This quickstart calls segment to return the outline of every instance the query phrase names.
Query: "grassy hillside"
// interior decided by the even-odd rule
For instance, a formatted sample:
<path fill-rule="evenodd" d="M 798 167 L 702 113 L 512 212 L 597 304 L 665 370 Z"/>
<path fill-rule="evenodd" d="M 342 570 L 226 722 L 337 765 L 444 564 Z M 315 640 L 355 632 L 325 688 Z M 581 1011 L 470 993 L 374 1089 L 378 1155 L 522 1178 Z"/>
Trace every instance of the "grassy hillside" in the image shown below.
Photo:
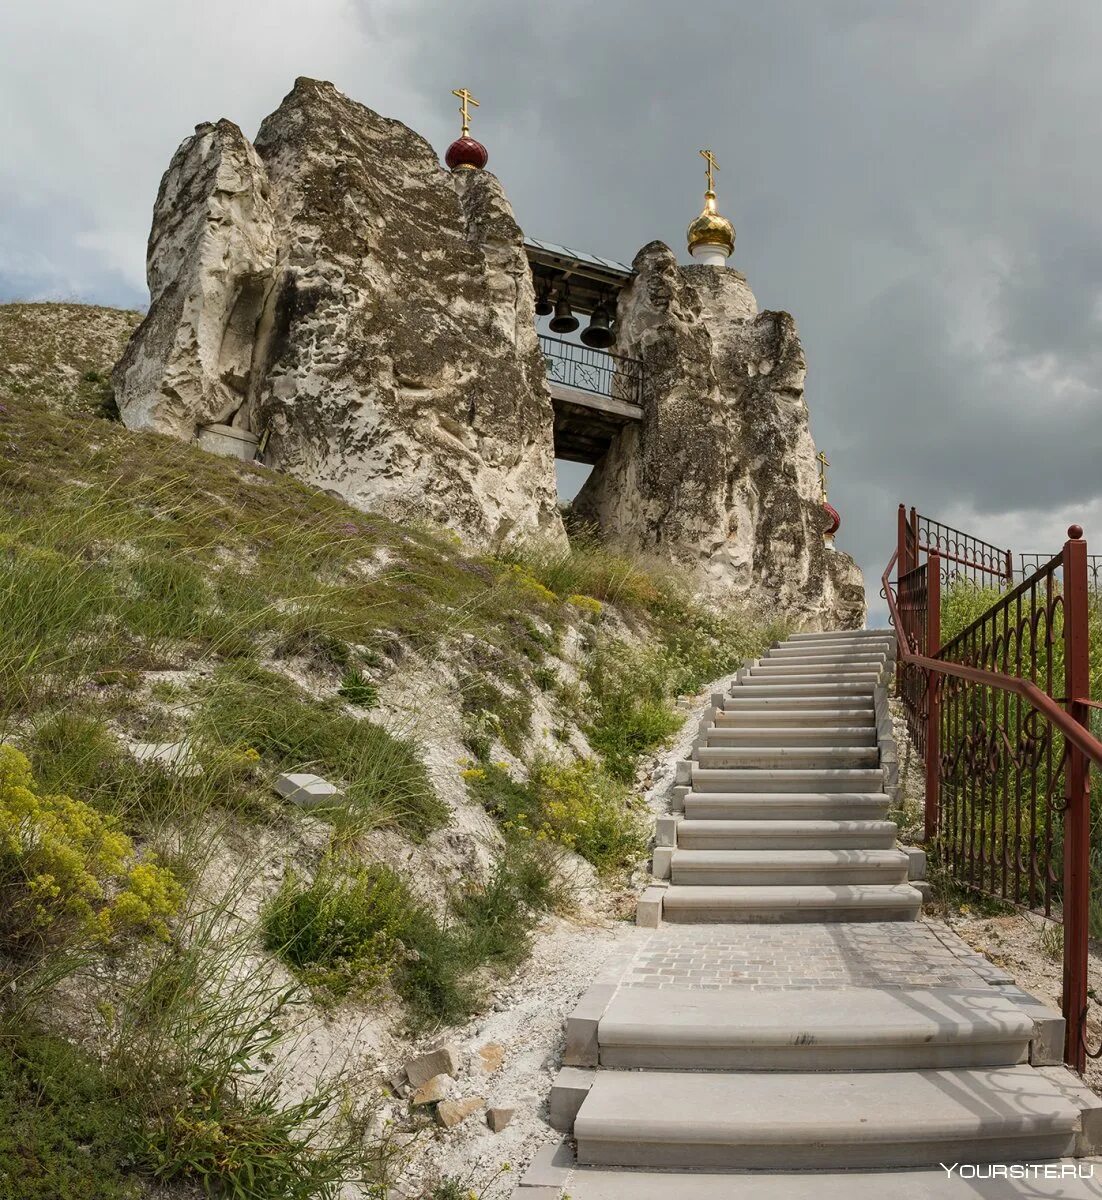
<path fill-rule="evenodd" d="M 671 700 L 734 667 L 776 633 L 745 614 L 705 612 L 674 577 L 591 544 L 472 554 L 445 531 L 394 524 L 267 471 L 155 436 L 131 434 L 110 418 L 110 396 L 86 390 L 105 372 L 133 315 L 68 306 L 15 306 L 0 309 L 0 897 L 0 1150 L 1 1163 L 19 1146 L 19 1180 L 0 1196 L 119 1198 L 142 1193 L 150 1180 L 248 1198 L 334 1196 L 339 1179 L 379 1184 L 399 1150 L 362 1101 L 374 1091 L 340 1068 L 289 1089 L 282 1075 L 287 1038 L 353 1012 L 381 1022 L 395 1036 L 460 1020 L 483 1004 L 492 980 L 518 965 L 544 915 L 572 903 L 566 881 L 579 865 L 619 889 L 645 852 L 647 833 L 635 787 L 637 766 L 679 725 Z M 322 810 L 302 811 L 275 793 L 275 776 L 302 770 L 325 776 L 341 794 Z M 140 743 L 175 744 L 174 758 L 142 760 Z"/>
<path fill-rule="evenodd" d="M 138 312 L 77 304 L 42 303 L 0 304 L 0 400 L 28 397 L 75 415 L 111 415 L 114 408 L 109 373 L 142 315 Z"/>

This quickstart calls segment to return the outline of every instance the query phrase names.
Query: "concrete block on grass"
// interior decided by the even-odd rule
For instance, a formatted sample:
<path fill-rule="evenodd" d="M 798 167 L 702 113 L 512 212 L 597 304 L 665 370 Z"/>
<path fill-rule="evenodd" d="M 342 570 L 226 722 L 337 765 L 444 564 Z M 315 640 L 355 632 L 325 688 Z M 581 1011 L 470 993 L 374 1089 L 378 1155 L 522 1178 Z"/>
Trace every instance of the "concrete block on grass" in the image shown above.
<path fill-rule="evenodd" d="M 669 880 L 671 873 L 673 847 L 656 846 L 653 851 L 652 858 L 652 875 L 658 880 Z"/>
<path fill-rule="evenodd" d="M 279 794 L 305 810 L 335 807 L 344 801 L 344 795 L 338 788 L 320 777 L 307 773 L 299 774 L 282 774 L 276 777 L 274 787 Z"/>
<path fill-rule="evenodd" d="M 564 1133 L 570 1133 L 573 1129 L 575 1119 L 594 1082 L 596 1075 L 596 1071 L 572 1067 L 563 1067 L 556 1077 L 551 1089 L 549 1101 L 549 1120 L 552 1128 Z"/>
<path fill-rule="evenodd" d="M 675 812 L 683 812 L 685 797 L 691 789 L 689 785 L 676 785 L 670 791 L 670 802 L 671 810 Z"/>
<path fill-rule="evenodd" d="M 131 747 L 132 756 L 141 764 L 152 764 L 161 768 L 167 773 L 187 778 L 202 776 L 203 768 L 195 758 L 188 742 L 182 741 L 173 743 L 134 743 Z"/>

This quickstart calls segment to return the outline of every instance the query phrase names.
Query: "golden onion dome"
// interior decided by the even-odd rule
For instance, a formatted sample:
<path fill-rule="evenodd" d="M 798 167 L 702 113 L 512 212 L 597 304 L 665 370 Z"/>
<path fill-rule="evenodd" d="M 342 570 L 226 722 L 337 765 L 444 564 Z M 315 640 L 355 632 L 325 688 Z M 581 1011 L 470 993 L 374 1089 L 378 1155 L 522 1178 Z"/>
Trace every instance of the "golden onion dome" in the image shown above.
<path fill-rule="evenodd" d="M 735 241 L 735 231 L 731 222 L 717 212 L 715 191 L 709 189 L 705 194 L 705 206 L 701 213 L 688 227 L 687 232 L 688 248 L 690 252 L 700 245 L 710 245 L 722 248 L 728 257 L 733 253 Z"/>

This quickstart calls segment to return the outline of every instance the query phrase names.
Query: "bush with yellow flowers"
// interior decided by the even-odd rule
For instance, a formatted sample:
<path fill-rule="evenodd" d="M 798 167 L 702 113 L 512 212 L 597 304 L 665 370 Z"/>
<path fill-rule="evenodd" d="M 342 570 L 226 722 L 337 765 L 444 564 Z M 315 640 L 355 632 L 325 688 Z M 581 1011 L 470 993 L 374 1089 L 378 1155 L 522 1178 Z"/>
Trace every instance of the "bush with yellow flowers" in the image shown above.
<path fill-rule="evenodd" d="M 183 900 L 183 890 L 171 871 L 153 862 L 139 860 L 131 840 L 107 817 L 86 803 L 61 795 L 38 795 L 27 757 L 10 745 L 0 745 L 0 951 L 19 955 L 78 936 L 107 944 L 126 936 L 167 936 L 167 923 Z"/>
<path fill-rule="evenodd" d="M 630 868 L 645 855 L 648 841 L 647 823 L 629 788 L 608 776 L 594 760 L 582 760 L 566 763 L 538 760 L 531 766 L 528 781 L 513 780 L 505 763 L 470 764 L 462 773 L 472 798 L 494 816 L 507 837 L 530 838 L 566 847 L 590 861 L 602 875 L 611 875 Z"/>
<path fill-rule="evenodd" d="M 579 610 L 594 617 L 600 615 L 603 607 L 600 600 L 588 595 L 576 593 L 567 596 L 567 603 Z"/>

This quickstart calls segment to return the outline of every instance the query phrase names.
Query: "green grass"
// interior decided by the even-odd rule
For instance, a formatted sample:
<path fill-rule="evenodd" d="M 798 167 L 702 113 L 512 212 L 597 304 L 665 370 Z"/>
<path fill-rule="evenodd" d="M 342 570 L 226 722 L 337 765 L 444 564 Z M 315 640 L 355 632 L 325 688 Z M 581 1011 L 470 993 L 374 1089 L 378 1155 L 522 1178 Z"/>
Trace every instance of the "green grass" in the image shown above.
<path fill-rule="evenodd" d="M 515 842 L 548 841 L 574 851 L 591 863 L 603 877 L 615 877 L 635 866 L 645 855 L 650 835 L 645 809 L 624 784 L 605 773 L 597 762 L 583 761 L 564 764 L 539 759 L 531 765 L 528 781 L 521 782 L 512 778 L 503 764 L 479 763 L 464 772 L 472 796 L 499 822 L 507 837 Z"/>
<path fill-rule="evenodd" d="M 283 1098 L 279 1062 L 280 1049 L 293 1043 L 305 1015 L 305 997 L 256 958 L 253 932 L 236 921 L 237 900 L 247 881 L 243 871 L 217 905 L 194 905 L 181 924 L 178 943 L 147 959 L 110 1011 L 110 1044 L 104 1068 L 117 1093 L 125 1095 L 131 1121 L 133 1162 L 142 1173 L 162 1181 L 195 1185 L 212 1200 L 336 1200 L 343 1184 L 368 1177 L 385 1146 L 364 1139 L 372 1114 L 370 1093 L 357 1095 L 356 1083 L 346 1072 L 295 1087 L 296 1099 Z"/>
<path fill-rule="evenodd" d="M 195 727 L 198 738 L 256 751 L 272 769 L 284 772 L 311 771 L 343 787 L 345 800 L 332 815 L 336 823 L 351 823 L 358 833 L 382 824 L 395 824 L 419 838 L 443 823 L 448 811 L 435 793 L 417 747 L 410 739 L 396 736 L 380 726 L 348 715 L 336 701 L 307 700 L 296 686 L 282 676 L 246 662 L 222 665 L 203 690 Z"/>

